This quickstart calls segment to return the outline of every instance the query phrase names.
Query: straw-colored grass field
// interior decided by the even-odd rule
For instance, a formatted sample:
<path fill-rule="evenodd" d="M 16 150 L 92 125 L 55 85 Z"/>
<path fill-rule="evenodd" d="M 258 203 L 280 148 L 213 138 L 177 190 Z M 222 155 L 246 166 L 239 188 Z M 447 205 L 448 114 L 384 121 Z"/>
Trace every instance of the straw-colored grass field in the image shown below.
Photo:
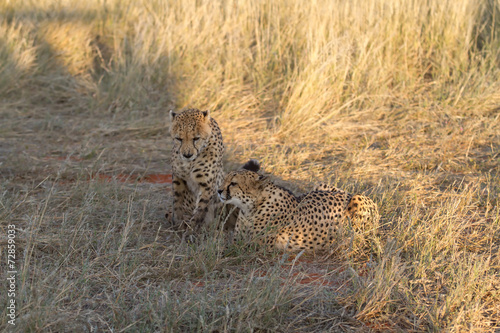
<path fill-rule="evenodd" d="M 0 2 L 0 283 L 0 331 L 26 332 L 248 332 L 403 331 L 492 332 L 500 330 L 500 0 L 319 0 L 313 1 L 169 0 L 4 0 Z M 352 245 L 331 252 L 298 256 L 264 250 L 242 242 L 228 244 L 226 234 L 213 228 L 194 243 L 185 244 L 163 216 L 171 207 L 170 184 L 153 181 L 171 173 L 168 109 L 209 108 L 221 127 L 226 146 L 225 170 L 235 169 L 251 157 L 260 160 L 266 172 L 299 195 L 321 181 L 369 196 L 380 206 L 381 228 L 369 235 L 367 247 Z M 10 301 L 15 300 L 15 327 L 10 322 Z M 8 278 L 15 269 L 13 294 Z"/>

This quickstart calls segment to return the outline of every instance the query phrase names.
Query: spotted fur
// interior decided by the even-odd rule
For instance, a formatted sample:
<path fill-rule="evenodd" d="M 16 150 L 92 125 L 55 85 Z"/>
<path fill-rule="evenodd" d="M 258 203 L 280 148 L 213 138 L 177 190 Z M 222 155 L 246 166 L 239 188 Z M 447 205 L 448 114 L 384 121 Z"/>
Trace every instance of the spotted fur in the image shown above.
<path fill-rule="evenodd" d="M 170 111 L 171 124 L 170 133 L 174 141 L 172 164 L 173 170 L 172 188 L 173 192 L 173 206 L 172 223 L 177 226 L 186 223 L 191 227 L 198 227 L 213 220 L 215 207 L 220 204 L 216 194 L 217 188 L 221 185 L 223 178 L 223 172 L 222 159 L 224 151 L 223 141 L 220 129 L 217 123 L 210 115 L 210 111 L 201 111 L 197 109 L 189 109 L 179 113 Z"/>
<path fill-rule="evenodd" d="M 378 223 L 379 216 L 376 204 L 370 198 L 360 195 L 353 195 L 334 187 L 324 184 L 319 185 L 316 189 L 300 197 L 296 197 L 290 191 L 275 184 L 265 177 L 253 171 L 245 170 L 240 170 L 229 173 L 225 178 L 222 186 L 218 191 L 221 201 L 237 206 L 240 210 L 235 229 L 236 234 L 249 234 L 253 238 L 261 237 L 261 241 L 270 246 L 293 251 L 304 250 L 319 250 L 328 248 L 334 241 L 337 230 L 342 224 L 351 223 L 356 231 L 367 223 L 374 224 Z"/>

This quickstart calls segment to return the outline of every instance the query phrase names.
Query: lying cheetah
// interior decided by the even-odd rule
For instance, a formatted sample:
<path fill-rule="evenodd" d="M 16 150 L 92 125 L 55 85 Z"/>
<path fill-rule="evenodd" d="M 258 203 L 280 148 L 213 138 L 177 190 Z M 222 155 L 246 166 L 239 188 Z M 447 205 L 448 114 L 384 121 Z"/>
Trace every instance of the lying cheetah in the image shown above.
<path fill-rule="evenodd" d="M 222 186 L 218 191 L 219 197 L 223 203 L 236 205 L 240 210 L 235 229 L 236 234 L 249 232 L 254 238 L 264 234 L 264 243 L 279 249 L 285 249 L 293 251 L 306 250 L 319 250 L 328 248 L 334 240 L 336 231 L 341 224 L 351 222 L 355 229 L 363 228 L 363 224 L 377 225 L 379 217 L 377 206 L 371 199 L 361 195 L 352 195 L 337 188 L 326 185 L 321 185 L 311 192 L 301 196 L 297 197 L 288 190 L 272 183 L 268 178 L 255 172 L 259 167 L 257 161 L 253 160 L 247 163 L 255 164 L 253 168 L 247 166 L 245 169 L 232 172 L 226 175 Z"/>
<path fill-rule="evenodd" d="M 210 111 L 201 111 L 197 109 L 189 109 L 179 113 L 170 111 L 171 125 L 170 132 L 174 142 L 172 163 L 173 171 L 172 187 L 173 191 L 173 208 L 172 221 L 175 227 L 185 223 L 191 228 L 197 228 L 206 223 L 213 221 L 215 205 L 220 204 L 217 198 L 216 191 L 223 179 L 222 159 L 224 151 L 223 141 L 220 129 L 217 123 L 210 115 Z"/>

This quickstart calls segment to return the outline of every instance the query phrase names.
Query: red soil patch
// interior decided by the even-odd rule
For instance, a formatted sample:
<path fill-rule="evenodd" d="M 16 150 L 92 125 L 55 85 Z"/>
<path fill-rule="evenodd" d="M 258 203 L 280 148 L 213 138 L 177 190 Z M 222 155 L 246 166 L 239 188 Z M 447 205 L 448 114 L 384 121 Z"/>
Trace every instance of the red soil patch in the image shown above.
<path fill-rule="evenodd" d="M 100 181 L 109 182 L 113 180 L 124 183 L 133 183 L 137 182 L 141 183 L 160 184 L 172 184 L 172 174 L 152 174 L 142 177 L 136 174 L 121 174 L 113 175 L 101 174 L 97 174 L 93 176 L 92 175 L 91 179 L 96 179 Z"/>
<path fill-rule="evenodd" d="M 144 177 L 143 182 L 149 183 L 160 184 L 168 184 L 172 183 L 172 175 L 170 174 L 152 174 Z"/>
<path fill-rule="evenodd" d="M 131 174 L 127 174 L 119 173 L 121 174 L 112 175 L 97 173 L 98 174 L 91 175 L 88 179 L 92 179 L 105 182 L 110 182 L 114 180 L 123 183 L 135 183 L 164 184 L 172 184 L 172 174 L 151 174 L 147 175 Z M 47 156 L 43 158 L 46 160 L 69 161 L 78 162 L 82 162 L 86 159 L 80 157 L 71 155 L 72 156 Z M 70 183 L 72 180 L 66 180 L 60 183 Z"/>
<path fill-rule="evenodd" d="M 289 256 L 286 260 L 287 262 L 306 263 L 310 264 L 314 263 L 314 260 L 307 256 L 300 255 L 297 259 L 297 255 L 292 253 Z"/>

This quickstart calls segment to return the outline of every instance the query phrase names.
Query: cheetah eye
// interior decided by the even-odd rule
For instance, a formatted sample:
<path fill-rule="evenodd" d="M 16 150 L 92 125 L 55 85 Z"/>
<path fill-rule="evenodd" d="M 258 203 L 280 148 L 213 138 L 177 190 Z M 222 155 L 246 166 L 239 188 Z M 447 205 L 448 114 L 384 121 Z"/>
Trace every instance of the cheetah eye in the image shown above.
<path fill-rule="evenodd" d="M 199 140 L 201 138 L 199 137 L 194 137 L 193 140 L 195 142 Z"/>
<path fill-rule="evenodd" d="M 228 185 L 231 186 L 235 186 L 238 185 L 234 182 L 232 182 Z"/>
<path fill-rule="evenodd" d="M 180 142 L 184 141 L 182 139 L 182 138 L 177 137 L 174 139 Z"/>

